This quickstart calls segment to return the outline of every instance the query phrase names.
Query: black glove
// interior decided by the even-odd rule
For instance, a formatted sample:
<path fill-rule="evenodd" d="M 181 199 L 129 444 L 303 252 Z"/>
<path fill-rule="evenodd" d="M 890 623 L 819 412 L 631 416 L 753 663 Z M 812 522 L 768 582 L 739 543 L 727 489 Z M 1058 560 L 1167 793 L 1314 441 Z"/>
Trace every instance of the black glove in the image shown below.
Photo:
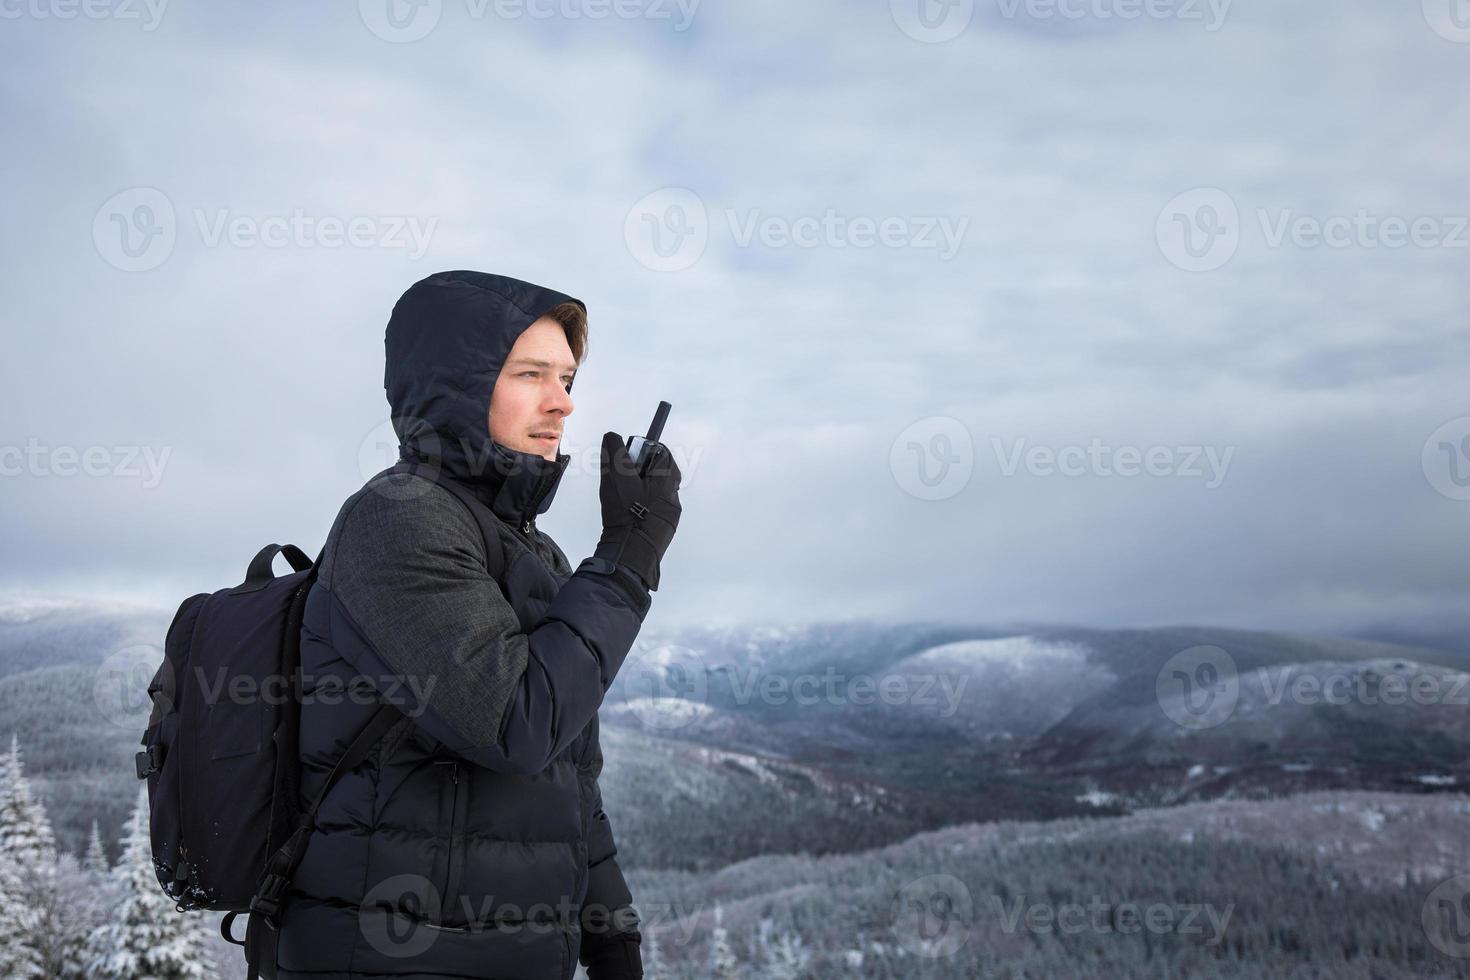
<path fill-rule="evenodd" d="M 660 576 L 660 562 L 673 536 L 681 515 L 678 489 L 682 475 L 671 454 L 659 443 L 650 444 L 645 453 L 661 450 L 648 464 L 647 471 L 641 475 L 629 455 L 620 434 L 611 431 L 604 434 L 601 452 L 602 472 L 600 490 L 603 532 L 593 556 L 611 560 L 637 573 L 649 590 L 657 590 Z"/>
<path fill-rule="evenodd" d="M 586 968 L 588 980 L 642 980 L 644 973 L 641 958 L 641 933 L 635 931 L 618 933 L 599 938 L 589 950 L 585 936 L 583 950 L 579 958 Z"/>

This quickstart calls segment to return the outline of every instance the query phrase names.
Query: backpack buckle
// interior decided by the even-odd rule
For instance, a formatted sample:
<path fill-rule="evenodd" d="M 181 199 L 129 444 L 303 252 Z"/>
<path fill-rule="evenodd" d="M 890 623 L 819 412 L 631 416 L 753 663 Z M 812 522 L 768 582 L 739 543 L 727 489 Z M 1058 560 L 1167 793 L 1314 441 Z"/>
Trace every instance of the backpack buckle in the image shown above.
<path fill-rule="evenodd" d="M 135 754 L 135 771 L 138 779 L 144 779 L 161 769 L 163 758 L 162 745 L 152 745 L 145 750 Z"/>
<path fill-rule="evenodd" d="M 268 874 L 263 881 L 259 891 L 252 899 L 249 907 L 251 913 L 260 914 L 274 927 L 278 925 L 276 918 L 281 908 L 282 900 L 290 880 L 280 874 Z"/>

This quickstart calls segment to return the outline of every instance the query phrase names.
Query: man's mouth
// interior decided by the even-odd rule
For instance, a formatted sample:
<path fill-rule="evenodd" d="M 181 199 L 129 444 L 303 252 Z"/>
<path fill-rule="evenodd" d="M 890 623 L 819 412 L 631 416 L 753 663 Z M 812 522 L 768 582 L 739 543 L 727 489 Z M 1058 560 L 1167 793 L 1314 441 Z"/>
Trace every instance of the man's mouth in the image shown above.
<path fill-rule="evenodd" d="M 533 433 L 531 436 L 532 439 L 552 443 L 559 441 L 559 434 L 553 433 Z"/>

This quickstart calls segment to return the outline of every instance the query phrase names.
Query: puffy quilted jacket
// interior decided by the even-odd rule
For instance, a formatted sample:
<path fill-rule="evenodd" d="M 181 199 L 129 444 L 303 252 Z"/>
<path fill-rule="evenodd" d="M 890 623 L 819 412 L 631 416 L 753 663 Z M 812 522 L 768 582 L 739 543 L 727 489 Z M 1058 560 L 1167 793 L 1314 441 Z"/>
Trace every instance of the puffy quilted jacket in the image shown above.
<path fill-rule="evenodd" d="M 623 931 L 637 941 L 636 921 L 597 781 L 603 763 L 595 711 L 635 640 L 651 600 L 637 575 L 595 558 L 572 570 L 564 553 L 534 522 L 549 506 L 569 457 L 554 462 L 491 442 L 485 417 L 499 367 L 520 332 L 567 296 L 526 283 L 479 273 L 440 273 L 415 284 L 397 303 L 388 327 L 386 387 L 405 459 L 421 468 L 419 475 L 381 472 L 345 502 L 327 538 L 318 579 L 307 599 L 301 649 L 304 689 L 300 742 L 303 799 L 309 799 L 383 698 L 406 714 L 364 764 L 342 778 L 326 799 L 282 913 L 277 974 L 283 978 L 571 978 L 591 909 L 618 909 Z M 467 505 L 423 474 L 441 470 L 470 488 L 499 544 L 487 544 Z"/>

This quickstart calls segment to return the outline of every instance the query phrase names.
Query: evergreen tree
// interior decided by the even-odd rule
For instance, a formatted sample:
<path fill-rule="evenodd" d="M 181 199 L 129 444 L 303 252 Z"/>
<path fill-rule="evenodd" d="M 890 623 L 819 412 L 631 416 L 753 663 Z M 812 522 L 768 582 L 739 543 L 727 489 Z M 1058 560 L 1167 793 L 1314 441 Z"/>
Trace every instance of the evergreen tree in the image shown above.
<path fill-rule="evenodd" d="M 25 776 L 17 736 L 13 734 L 9 753 L 0 764 L 0 853 L 8 856 L 20 866 L 40 867 L 55 860 L 55 842 L 53 833 L 43 805 L 34 799 L 29 781 Z"/>
<path fill-rule="evenodd" d="M 56 848 L 53 832 L 43 804 L 34 796 L 29 779 L 25 775 L 18 737 L 13 733 L 9 752 L 0 762 L 0 857 L 10 862 L 12 877 L 6 888 L 17 919 L 5 919 L 8 941 L 12 947 L 24 946 L 31 951 L 24 959 L 34 956 L 44 976 L 51 977 L 58 971 L 64 945 L 63 920 L 66 909 L 56 892 Z"/>
<path fill-rule="evenodd" d="M 121 858 L 113 872 L 120 893 L 113 918 L 95 933 L 90 948 L 91 976 L 97 980 L 205 980 L 214 976 L 200 913 L 178 913 L 172 900 L 163 893 L 153 867 L 148 818 L 149 808 L 146 788 L 140 788 L 138 801 L 126 829 Z"/>
<path fill-rule="evenodd" d="M 659 973 L 661 967 L 658 942 L 656 934 L 651 930 L 643 931 L 641 945 L 641 958 L 645 976 L 650 980 L 663 980 Z"/>
<path fill-rule="evenodd" d="M 36 913 L 25 899 L 22 872 L 10 858 L 0 853 L 0 976 L 17 980 L 41 980 L 45 975 L 41 954 L 33 942 L 37 919 Z"/>
<path fill-rule="evenodd" d="M 84 871 L 105 876 L 110 870 L 109 862 L 101 838 L 98 822 L 95 818 L 92 822 L 89 840 L 82 864 Z"/>
<path fill-rule="evenodd" d="M 723 926 L 723 908 L 717 904 L 714 911 L 714 926 L 711 933 L 709 964 L 707 974 L 713 980 L 737 980 L 740 976 L 740 968 L 729 943 L 728 933 Z"/>
<path fill-rule="evenodd" d="M 92 980 L 90 965 L 90 944 L 92 935 L 105 925 L 116 907 L 115 890 L 110 875 L 84 869 L 72 854 L 62 854 L 58 860 L 42 915 L 42 926 L 50 940 L 46 944 L 49 962 L 48 976 L 69 980 Z"/>
<path fill-rule="evenodd" d="M 783 930 L 767 935 L 763 948 L 765 958 L 764 969 L 764 980 L 797 980 L 802 974 L 810 957 L 800 937 L 790 932 Z"/>

